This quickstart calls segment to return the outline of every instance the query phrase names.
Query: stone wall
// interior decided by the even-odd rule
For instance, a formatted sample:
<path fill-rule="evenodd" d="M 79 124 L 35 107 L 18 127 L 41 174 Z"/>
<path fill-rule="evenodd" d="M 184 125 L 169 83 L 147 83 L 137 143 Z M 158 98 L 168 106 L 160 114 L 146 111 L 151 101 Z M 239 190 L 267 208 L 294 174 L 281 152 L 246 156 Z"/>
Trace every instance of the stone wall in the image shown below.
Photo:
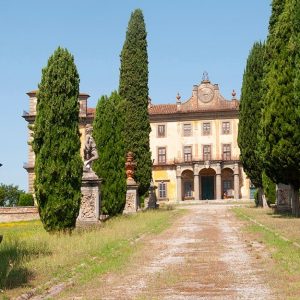
<path fill-rule="evenodd" d="M 0 207 L 0 223 L 3 222 L 23 221 L 39 219 L 39 216 L 37 207 Z"/>

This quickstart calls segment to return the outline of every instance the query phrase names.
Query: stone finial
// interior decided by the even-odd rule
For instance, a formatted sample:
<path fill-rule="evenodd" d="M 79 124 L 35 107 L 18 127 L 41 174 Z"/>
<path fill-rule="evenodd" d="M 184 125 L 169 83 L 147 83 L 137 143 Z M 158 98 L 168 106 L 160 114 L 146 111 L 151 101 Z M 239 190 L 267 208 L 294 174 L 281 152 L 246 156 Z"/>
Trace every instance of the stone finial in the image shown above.
<path fill-rule="evenodd" d="M 177 99 L 176 103 L 178 104 L 181 104 L 181 99 L 180 101 L 181 97 L 179 93 L 178 91 L 176 98 Z"/>
<path fill-rule="evenodd" d="M 236 93 L 234 89 L 233 88 L 232 95 L 232 99 L 236 99 Z"/>
<path fill-rule="evenodd" d="M 126 158 L 125 166 L 127 179 L 127 184 L 136 184 L 136 183 L 133 177 L 134 175 L 134 171 L 136 166 L 136 162 L 134 162 L 133 158 L 133 154 L 132 152 L 128 152 Z"/>

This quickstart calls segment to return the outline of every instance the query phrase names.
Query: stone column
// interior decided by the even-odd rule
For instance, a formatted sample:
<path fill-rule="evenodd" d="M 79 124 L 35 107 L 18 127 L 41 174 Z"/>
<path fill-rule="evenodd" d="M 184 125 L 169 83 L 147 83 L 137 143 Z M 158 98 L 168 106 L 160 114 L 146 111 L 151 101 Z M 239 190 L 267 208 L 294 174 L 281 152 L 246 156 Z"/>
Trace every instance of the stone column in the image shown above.
<path fill-rule="evenodd" d="M 216 172 L 216 199 L 220 199 L 222 198 L 221 191 L 222 190 L 221 187 L 221 167 L 220 163 L 217 163 Z"/>
<path fill-rule="evenodd" d="M 126 201 L 123 213 L 124 214 L 136 213 L 138 211 L 139 207 L 139 203 L 138 190 L 139 184 L 134 183 L 136 182 L 129 183 L 127 182 Z"/>
<path fill-rule="evenodd" d="M 157 186 L 155 186 L 153 181 L 152 179 L 150 184 L 149 191 L 149 195 L 148 202 L 146 206 L 147 209 L 155 209 L 159 207 L 159 205 L 157 203 L 157 199 L 155 190 L 157 189 Z"/>
<path fill-rule="evenodd" d="M 195 164 L 194 167 L 194 199 L 196 200 L 200 200 L 199 189 L 199 168 L 198 164 Z"/>
<path fill-rule="evenodd" d="M 95 173 L 91 170 L 89 171 L 84 171 L 83 173 L 81 191 L 82 195 L 80 209 L 78 217 L 77 222 L 86 224 L 91 223 L 96 223 L 99 221 L 100 209 L 100 187 L 101 181 Z"/>
<path fill-rule="evenodd" d="M 234 168 L 234 197 L 236 200 L 239 199 L 239 167 L 238 163 L 235 163 Z"/>
<path fill-rule="evenodd" d="M 181 201 L 182 199 L 182 185 L 181 170 L 180 166 L 177 166 L 176 172 L 176 176 L 177 192 L 177 202 Z"/>
<path fill-rule="evenodd" d="M 277 184 L 276 185 L 276 211 L 279 212 L 290 212 L 292 211 L 291 196 L 291 189 L 289 185 L 281 184 L 283 183 L 279 183 Z"/>

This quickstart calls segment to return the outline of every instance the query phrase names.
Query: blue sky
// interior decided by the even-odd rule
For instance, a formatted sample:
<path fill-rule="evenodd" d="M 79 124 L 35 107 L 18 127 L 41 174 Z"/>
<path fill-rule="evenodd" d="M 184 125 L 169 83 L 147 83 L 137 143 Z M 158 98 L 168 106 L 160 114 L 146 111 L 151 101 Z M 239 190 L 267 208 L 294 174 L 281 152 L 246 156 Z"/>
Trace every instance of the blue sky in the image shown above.
<path fill-rule="evenodd" d="M 109 94 L 118 87 L 120 61 L 119 56 L 125 37 L 128 21 L 133 10 L 140 7 L 143 11 L 148 35 L 149 77 L 149 93 L 153 103 L 175 103 L 177 91 L 181 94 L 183 102 L 190 97 L 193 85 L 201 82 L 203 71 L 208 71 L 211 82 L 219 84 L 221 93 L 229 100 L 233 88 L 240 95 L 243 73 L 247 57 L 254 42 L 265 39 L 267 35 L 269 17 L 271 12 L 271 0 L 209 0 L 106 0 L 53 0 L 49 1 L 33 0 L 20 1 L 14 0 L 0 0 L 0 75 L 1 107 L 0 130 L 1 138 L 0 161 L 3 165 L 0 169 L 0 183 L 17 185 L 27 191 L 27 175 L 22 164 L 27 161 L 27 124 L 21 116 L 24 110 L 28 110 L 28 98 L 25 92 L 36 89 L 41 77 L 41 70 L 47 63 L 48 58 L 58 46 L 66 47 L 74 55 L 81 81 L 80 90 L 90 94 L 89 106 L 94 107 L 99 97 L 104 94 Z"/>

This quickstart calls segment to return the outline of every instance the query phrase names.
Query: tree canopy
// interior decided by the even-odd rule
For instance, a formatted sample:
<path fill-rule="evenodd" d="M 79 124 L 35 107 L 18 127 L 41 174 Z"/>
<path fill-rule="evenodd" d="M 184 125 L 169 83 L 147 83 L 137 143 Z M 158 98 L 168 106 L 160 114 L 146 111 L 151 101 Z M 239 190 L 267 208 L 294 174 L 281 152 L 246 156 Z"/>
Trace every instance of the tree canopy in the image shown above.
<path fill-rule="evenodd" d="M 0 183 L 0 206 L 13 206 L 17 205 L 19 201 L 20 195 L 25 193 L 24 191 L 19 189 L 19 187 L 12 184 L 8 185 Z"/>
<path fill-rule="evenodd" d="M 98 102 L 93 126 L 93 134 L 99 155 L 99 159 L 94 162 L 93 168 L 99 177 L 103 179 L 101 187 L 101 210 L 102 214 L 107 214 L 111 216 L 118 214 L 122 212 L 125 204 L 126 186 L 125 163 L 124 127 L 124 102 L 117 92 L 113 92 L 110 97 L 102 96 Z"/>
<path fill-rule="evenodd" d="M 34 139 L 32 145 L 36 156 L 35 167 L 35 194 L 38 204 L 39 213 L 45 229 L 48 231 L 69 231 L 74 228 L 79 211 L 81 198 L 81 185 L 82 169 L 83 165 L 80 153 L 79 112 L 79 104 L 78 100 L 79 92 L 79 76 L 75 65 L 73 56 L 65 49 L 59 47 L 49 59 L 47 65 L 42 71 L 42 76 L 37 95 L 37 113 L 34 128 Z"/>
<path fill-rule="evenodd" d="M 258 134 L 261 116 L 262 100 L 262 89 L 261 89 L 264 71 L 264 59 L 265 49 L 264 44 L 260 42 L 255 42 L 252 48 L 249 55 L 244 73 L 241 93 L 239 119 L 238 144 L 241 152 L 240 157 L 245 172 L 256 187 L 262 187 L 262 178 L 263 166 L 260 155 L 258 151 L 258 142 L 259 138 Z"/>
<path fill-rule="evenodd" d="M 148 190 L 150 184 L 152 168 L 151 155 L 149 141 L 149 135 L 151 130 L 148 113 L 148 71 L 147 36 L 143 14 L 141 10 L 137 9 L 132 14 L 129 22 L 125 41 L 122 49 L 121 56 L 119 91 L 120 96 L 128 102 L 126 106 L 125 119 L 126 125 L 124 129 L 126 137 L 126 151 L 133 151 L 137 165 L 135 175 L 136 181 L 140 184 L 139 189 L 140 195 L 144 195 Z"/>
<path fill-rule="evenodd" d="M 300 61 L 299 57 L 300 51 L 300 2 L 296 0 L 286 0 L 283 10 L 281 5 L 279 11 L 283 11 L 276 18 L 276 23 L 272 23 L 272 29 L 269 34 L 267 44 L 268 53 L 271 53 L 264 79 L 264 86 L 265 92 L 263 96 L 264 106 L 261 123 L 262 133 L 262 156 L 265 163 L 264 167 L 267 175 L 275 182 L 280 182 L 290 184 L 298 194 L 300 183 L 300 84 Z M 299 202 L 294 209 L 294 214 L 299 214 Z M 274 1 L 273 4 L 278 4 L 278 1 Z"/>

